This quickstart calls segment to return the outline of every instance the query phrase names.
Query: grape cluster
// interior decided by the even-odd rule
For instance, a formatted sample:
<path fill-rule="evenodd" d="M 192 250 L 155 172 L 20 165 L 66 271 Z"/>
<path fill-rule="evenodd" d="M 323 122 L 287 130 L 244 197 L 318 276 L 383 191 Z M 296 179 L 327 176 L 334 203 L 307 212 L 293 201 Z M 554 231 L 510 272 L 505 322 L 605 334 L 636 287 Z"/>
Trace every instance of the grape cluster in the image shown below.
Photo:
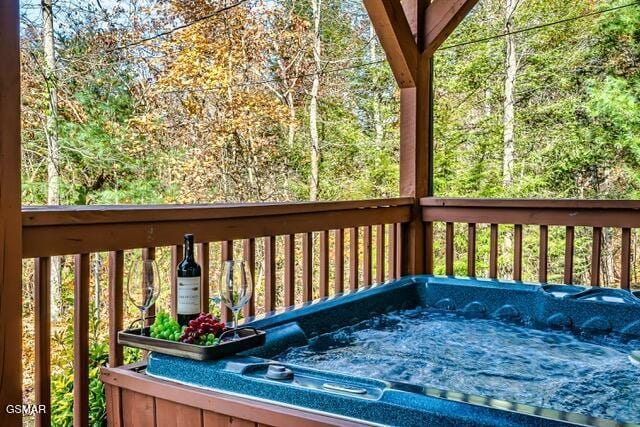
<path fill-rule="evenodd" d="M 178 341 L 183 333 L 183 330 L 175 319 L 172 319 L 170 315 L 163 311 L 157 314 L 154 322 L 150 328 L 150 333 L 151 337 L 174 341 Z"/>
<path fill-rule="evenodd" d="M 205 345 L 217 345 L 220 336 L 224 331 L 226 323 L 220 322 L 209 313 L 201 313 L 199 317 L 190 321 L 188 325 L 184 330 L 182 336 L 179 338 L 181 342 L 192 344 Z"/>

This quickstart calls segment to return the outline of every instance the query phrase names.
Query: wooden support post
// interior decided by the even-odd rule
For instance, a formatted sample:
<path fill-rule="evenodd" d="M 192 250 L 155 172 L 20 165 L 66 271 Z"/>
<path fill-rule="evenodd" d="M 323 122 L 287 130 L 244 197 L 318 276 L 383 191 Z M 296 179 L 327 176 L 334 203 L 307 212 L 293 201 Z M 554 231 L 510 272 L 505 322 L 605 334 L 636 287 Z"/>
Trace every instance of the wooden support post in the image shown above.
<path fill-rule="evenodd" d="M 405 15 L 414 36 L 415 46 L 419 53 L 415 73 L 415 85 L 411 87 L 401 87 L 400 98 L 400 195 L 415 198 L 416 202 L 412 214 L 412 220 L 404 226 L 401 235 L 403 252 L 402 257 L 402 268 L 398 275 L 415 274 L 426 273 L 425 236 L 424 225 L 421 218 L 421 209 L 419 205 L 419 199 L 428 195 L 429 183 L 429 165 L 432 160 L 429 150 L 430 102 L 430 88 L 431 64 L 430 59 L 426 56 L 421 54 L 424 44 L 424 30 L 427 1 L 423 0 L 411 0 L 402 3 Z"/>
<path fill-rule="evenodd" d="M 19 46 L 19 0 L 2 0 L 0 4 L 0 81 L 0 254 L 0 425 L 7 426 L 22 425 L 22 416 L 18 414 L 9 414 L 5 410 L 7 404 L 22 404 L 22 300 L 21 272 L 22 260 L 21 212 L 20 199 L 21 194 L 20 173 L 20 69 Z"/>
<path fill-rule="evenodd" d="M 402 225 L 400 236 L 401 242 L 401 270 L 397 275 L 431 273 L 430 242 L 425 242 L 425 237 L 431 237 L 431 230 L 425 230 L 418 199 L 429 195 L 431 186 L 429 172 L 432 168 L 432 147 L 430 143 L 431 126 L 431 74 L 433 53 L 456 27 L 471 9 L 477 0 L 378 0 L 364 0 L 364 4 L 383 48 L 400 89 L 400 195 L 415 198 L 411 221 Z"/>

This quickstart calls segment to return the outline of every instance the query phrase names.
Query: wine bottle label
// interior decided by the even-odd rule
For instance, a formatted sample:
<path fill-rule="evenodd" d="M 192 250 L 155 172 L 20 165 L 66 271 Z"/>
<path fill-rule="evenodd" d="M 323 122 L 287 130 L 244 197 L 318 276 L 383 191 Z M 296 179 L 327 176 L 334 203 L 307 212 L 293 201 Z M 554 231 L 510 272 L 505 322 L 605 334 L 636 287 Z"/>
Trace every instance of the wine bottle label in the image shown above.
<path fill-rule="evenodd" d="M 177 277 L 177 314 L 185 315 L 200 314 L 200 301 L 201 297 L 200 288 L 200 276 L 196 277 Z"/>

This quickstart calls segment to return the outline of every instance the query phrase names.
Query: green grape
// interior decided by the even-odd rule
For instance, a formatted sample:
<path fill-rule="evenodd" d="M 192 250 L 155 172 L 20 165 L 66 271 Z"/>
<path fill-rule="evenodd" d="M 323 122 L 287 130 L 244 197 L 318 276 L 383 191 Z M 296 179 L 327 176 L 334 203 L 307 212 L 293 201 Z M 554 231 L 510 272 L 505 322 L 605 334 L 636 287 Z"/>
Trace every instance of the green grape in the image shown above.
<path fill-rule="evenodd" d="M 151 336 L 155 338 L 178 341 L 182 333 L 182 329 L 175 319 L 174 319 L 167 313 L 162 311 L 158 313 L 153 324 L 150 327 Z"/>

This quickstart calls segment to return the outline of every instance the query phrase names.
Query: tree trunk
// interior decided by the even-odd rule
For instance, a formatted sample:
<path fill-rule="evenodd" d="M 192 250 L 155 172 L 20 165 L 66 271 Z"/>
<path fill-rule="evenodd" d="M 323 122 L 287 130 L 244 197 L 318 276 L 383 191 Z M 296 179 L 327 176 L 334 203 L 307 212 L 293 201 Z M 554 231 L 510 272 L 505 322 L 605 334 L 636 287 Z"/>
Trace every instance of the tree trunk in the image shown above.
<path fill-rule="evenodd" d="M 309 197 L 311 201 L 317 201 L 319 184 L 319 158 L 320 156 L 318 126 L 318 119 L 317 102 L 320 83 L 321 61 L 320 16 L 321 0 L 312 0 L 313 26 L 313 55 L 315 66 L 313 74 L 313 80 L 311 92 L 310 109 L 310 120 L 311 150 L 310 156 L 311 166 L 310 189 L 310 193 Z"/>
<path fill-rule="evenodd" d="M 503 155 L 503 185 L 505 188 L 510 186 L 513 181 L 513 165 L 515 157 L 514 134 L 514 118 L 515 114 L 514 97 L 514 88 L 517 71 L 516 47 L 514 35 L 508 35 L 506 38 L 506 73 L 504 87 L 503 143 L 504 154 Z M 508 32 L 512 30 L 513 22 L 513 17 L 518 0 L 506 0 L 505 15 L 505 31 Z"/>
<path fill-rule="evenodd" d="M 374 77 L 373 88 L 374 88 L 373 97 L 373 121 L 375 133 L 375 146 L 379 148 L 382 146 L 384 130 L 381 115 L 381 107 L 380 96 L 378 90 L 378 84 L 377 77 Z M 370 43 L 370 62 L 376 62 L 378 59 L 376 48 L 375 35 L 375 30 L 372 24 L 370 23 L 369 31 Z"/>
<path fill-rule="evenodd" d="M 293 90 L 291 87 L 287 92 L 286 96 L 288 112 L 289 117 L 288 128 L 288 135 L 287 139 L 289 148 L 293 147 L 295 137 L 296 125 L 296 113 L 293 94 L 292 92 Z"/>
<path fill-rule="evenodd" d="M 60 205 L 59 184 L 59 153 L 57 127 L 58 116 L 57 111 L 57 92 L 56 63 L 54 39 L 52 0 L 41 0 L 41 8 L 43 23 L 43 47 L 44 51 L 46 84 L 49 108 L 46 114 L 45 134 L 47 142 L 47 205 Z M 51 316 L 53 321 L 57 321 L 60 315 L 62 306 L 61 285 L 61 257 L 51 257 Z"/>

